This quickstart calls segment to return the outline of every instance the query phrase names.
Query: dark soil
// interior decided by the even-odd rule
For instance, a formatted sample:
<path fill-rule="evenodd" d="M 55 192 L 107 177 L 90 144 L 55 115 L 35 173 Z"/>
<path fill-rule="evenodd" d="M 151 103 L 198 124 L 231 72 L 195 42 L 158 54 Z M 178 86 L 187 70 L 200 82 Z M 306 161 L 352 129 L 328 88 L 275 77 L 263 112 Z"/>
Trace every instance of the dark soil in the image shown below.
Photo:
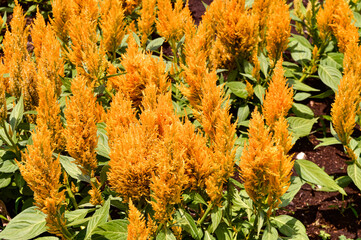
<path fill-rule="evenodd" d="M 300 221 L 305 225 L 308 235 L 311 240 L 322 239 L 322 232 L 329 234 L 329 239 L 334 240 L 338 240 L 341 235 L 352 239 L 361 238 L 361 207 L 361 194 L 359 189 L 352 183 L 344 189 L 348 195 L 343 197 L 339 192 L 323 192 L 318 189 L 313 188 L 307 184 L 303 185 L 301 189 L 296 195 L 291 203 L 286 207 L 279 210 L 277 214 L 286 214 L 294 217 Z M 327 137 L 331 137 L 329 127 L 331 123 L 323 118 L 324 115 L 330 115 L 331 105 L 333 102 L 333 96 L 323 99 L 309 99 L 301 103 L 308 105 L 313 110 L 315 117 L 319 117 L 319 121 L 314 125 L 312 133 L 307 137 L 302 138 L 298 140 L 291 151 L 296 158 L 297 154 L 303 152 L 305 155 L 304 159 L 310 160 L 325 170 L 324 171 L 335 178 L 347 175 L 347 166 L 346 162 L 348 158 L 344 153 L 342 145 L 337 145 L 315 148 L 320 143 L 319 138 Z M 205 10 L 201 0 L 189 0 L 189 6 L 197 26 Z M 327 87 L 318 79 L 308 79 L 304 82 L 313 87 L 321 90 L 320 93 L 326 91 Z M 359 126 L 357 126 L 356 135 L 360 135 Z M 213 0 L 206 0 L 205 3 L 210 4 Z M 303 1 L 304 5 L 308 1 Z"/>

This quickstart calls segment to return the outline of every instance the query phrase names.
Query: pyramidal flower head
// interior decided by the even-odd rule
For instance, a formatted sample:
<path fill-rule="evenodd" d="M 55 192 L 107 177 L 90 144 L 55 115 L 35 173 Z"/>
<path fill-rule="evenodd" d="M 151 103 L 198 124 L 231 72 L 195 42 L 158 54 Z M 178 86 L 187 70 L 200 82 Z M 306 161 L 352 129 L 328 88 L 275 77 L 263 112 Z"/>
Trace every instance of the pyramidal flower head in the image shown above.
<path fill-rule="evenodd" d="M 114 53 L 119 45 L 120 45 L 125 33 L 125 26 L 126 22 L 124 20 L 124 11 L 122 8 L 122 2 L 119 0 L 107 0 L 102 2 L 101 23 L 102 35 L 103 39 L 102 39 L 105 50 L 109 52 Z"/>
<path fill-rule="evenodd" d="M 34 191 L 34 195 L 35 205 L 43 212 L 47 215 L 46 219 L 49 232 L 61 237 L 64 237 L 61 229 L 65 228 L 66 222 L 64 216 L 59 214 L 61 206 L 65 204 L 65 198 L 64 191 L 59 192 L 61 185 L 60 181 L 61 169 L 60 163 L 58 158 L 56 159 L 53 158 L 53 151 L 50 144 L 52 141 L 51 134 L 46 125 L 38 125 L 35 131 L 32 135 L 33 145 L 29 145 L 27 152 L 23 154 L 24 164 L 18 162 L 19 169 L 24 179 L 28 184 L 30 188 Z"/>
<path fill-rule="evenodd" d="M 284 71 L 282 65 L 282 58 L 277 63 L 275 70 L 268 88 L 266 92 L 262 108 L 262 112 L 268 126 L 272 126 L 281 116 L 286 116 L 293 103 L 293 92 L 292 88 L 287 86 L 286 79 L 284 76 Z"/>
<path fill-rule="evenodd" d="M 267 32 L 266 36 L 267 48 L 268 55 L 272 64 L 271 65 L 275 64 L 282 54 L 286 49 L 288 44 L 288 39 L 290 36 L 291 29 L 289 8 L 287 4 L 282 0 L 277 0 L 272 3 L 270 8 L 270 12 L 267 21 Z"/>
<path fill-rule="evenodd" d="M 78 76 L 72 80 L 71 89 L 73 95 L 67 102 L 64 114 L 67 121 L 67 125 L 65 130 L 66 142 L 66 148 L 68 152 L 75 160 L 78 165 L 80 165 L 84 174 L 90 175 L 91 171 L 97 169 L 97 162 L 95 149 L 98 141 L 97 134 L 97 126 L 96 128 L 97 119 L 96 114 L 97 104 L 91 87 L 87 86 L 87 80 L 83 76 Z"/>
<path fill-rule="evenodd" d="M 142 8 L 140 11 L 140 20 L 138 21 L 138 25 L 139 31 L 141 34 L 141 41 L 144 48 L 148 38 L 148 36 L 152 34 L 154 30 L 154 26 L 153 26 L 156 20 L 156 0 L 142 0 Z"/>
<path fill-rule="evenodd" d="M 129 223 L 127 227 L 128 229 L 128 233 L 127 240 L 148 240 L 151 233 L 151 228 L 148 228 L 145 220 L 143 215 L 142 214 L 134 205 L 131 199 L 129 202 L 129 208 L 128 219 Z"/>
<path fill-rule="evenodd" d="M 268 209 L 267 213 L 269 217 L 272 212 L 272 210 L 277 208 L 281 202 L 280 198 L 287 190 L 290 184 L 290 180 L 291 170 L 293 166 L 292 158 L 284 153 L 284 148 L 274 141 L 269 127 L 266 127 L 264 123 L 264 119 L 256 108 L 252 115 L 249 126 L 249 143 L 245 145 L 243 150 L 239 167 L 240 167 L 241 178 L 244 182 L 245 189 L 257 208 L 264 209 Z"/>

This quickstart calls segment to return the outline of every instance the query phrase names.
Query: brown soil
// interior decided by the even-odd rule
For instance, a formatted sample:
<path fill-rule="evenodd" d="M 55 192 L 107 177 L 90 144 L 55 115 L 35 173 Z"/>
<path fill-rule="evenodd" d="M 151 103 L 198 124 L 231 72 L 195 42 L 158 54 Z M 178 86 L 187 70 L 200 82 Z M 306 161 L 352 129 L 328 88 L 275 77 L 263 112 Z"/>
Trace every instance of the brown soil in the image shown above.
<path fill-rule="evenodd" d="M 277 214 L 286 214 L 294 217 L 300 221 L 305 225 L 308 235 L 311 240 L 322 239 L 322 231 L 330 235 L 328 239 L 337 240 L 343 235 L 348 238 L 352 239 L 361 238 L 361 219 L 358 214 L 361 214 L 361 194 L 359 189 L 352 183 L 344 189 L 348 195 L 343 197 L 339 192 L 326 192 L 318 191 L 307 184 L 303 185 L 301 189 L 290 204 L 286 207 L 279 210 Z M 330 115 L 331 105 L 333 101 L 333 96 L 325 99 L 310 99 L 303 102 L 303 104 L 307 104 L 313 111 L 315 115 L 325 122 L 325 128 L 320 121 L 314 125 L 312 134 L 307 137 L 299 139 L 291 151 L 296 157 L 299 152 L 305 153 L 305 159 L 312 161 L 320 167 L 324 169 L 326 173 L 335 177 L 347 175 L 347 164 L 345 163 L 348 159 L 343 150 L 342 145 L 337 145 L 315 148 L 320 142 L 317 138 L 331 137 L 329 127 L 330 123 L 322 118 L 322 115 Z M 205 9 L 201 0 L 189 0 L 189 7 L 196 23 L 198 24 Z M 308 79 L 306 83 L 323 91 L 328 89 L 317 79 Z M 208 0 L 204 3 L 209 4 L 213 1 Z M 324 133 L 322 129 L 325 129 Z"/>

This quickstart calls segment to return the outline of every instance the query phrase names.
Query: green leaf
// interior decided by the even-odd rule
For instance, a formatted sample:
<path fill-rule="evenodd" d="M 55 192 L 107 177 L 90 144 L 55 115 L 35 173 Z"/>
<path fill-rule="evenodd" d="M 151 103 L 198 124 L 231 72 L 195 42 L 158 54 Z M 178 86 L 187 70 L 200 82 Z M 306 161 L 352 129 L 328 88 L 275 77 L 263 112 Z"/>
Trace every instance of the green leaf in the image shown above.
<path fill-rule="evenodd" d="M 263 97 L 265 93 L 266 89 L 262 86 L 260 85 L 256 85 L 254 88 L 254 93 L 259 100 L 260 100 L 261 104 L 263 104 Z"/>
<path fill-rule="evenodd" d="M 278 238 L 278 234 L 277 229 L 272 226 L 268 223 L 266 227 L 266 228 L 263 233 L 262 240 L 277 240 Z"/>
<path fill-rule="evenodd" d="M 289 124 L 290 130 L 291 131 L 297 136 L 295 137 L 301 137 L 308 136 L 312 129 L 313 124 L 316 123 L 318 118 L 311 119 L 307 119 L 298 117 L 291 117 L 287 118 Z"/>
<path fill-rule="evenodd" d="M 232 236 L 232 232 L 223 221 L 219 226 L 215 232 L 216 236 L 217 236 L 216 239 L 219 240 L 233 240 Z"/>
<path fill-rule="evenodd" d="M 19 169 L 17 164 L 16 164 L 15 160 L 11 159 L 10 160 L 6 160 L 1 164 L 0 165 L 0 172 L 5 173 L 13 173 Z"/>
<path fill-rule="evenodd" d="M 60 155 L 59 160 L 62 166 L 65 170 L 72 178 L 82 181 L 90 183 L 90 176 L 86 175 L 84 175 L 80 169 L 76 163 L 75 165 L 75 159 L 72 158 L 68 156 Z M 56 157 L 58 157 L 57 153 L 53 155 Z"/>
<path fill-rule="evenodd" d="M 295 218 L 287 215 L 281 215 L 276 217 L 272 217 L 271 220 L 272 225 L 276 227 L 281 233 L 288 237 L 292 237 L 292 239 L 303 240 L 308 240 L 309 238 L 307 237 L 306 230 L 305 226 L 299 221 Z"/>
<path fill-rule="evenodd" d="M 91 239 L 106 240 L 104 239 L 114 240 L 112 239 L 122 240 L 126 240 L 128 234 L 127 229 L 127 225 L 130 223 L 126 220 L 122 219 L 117 219 L 119 220 L 114 220 L 100 225 L 94 230 L 93 235 Z"/>
<path fill-rule="evenodd" d="M 13 218 L 2 232 L 0 232 L 0 239 L 23 240 L 31 239 L 45 232 L 46 232 L 46 220 L 45 222 L 46 215 L 39 210 L 35 207 L 30 207 L 19 214 L 14 218 Z"/>
<path fill-rule="evenodd" d="M 73 211 L 66 211 L 65 214 L 65 218 L 67 219 L 67 223 L 71 223 L 78 220 L 83 219 L 87 216 L 86 215 L 93 209 L 77 209 Z"/>
<path fill-rule="evenodd" d="M 310 161 L 302 159 L 300 159 L 295 161 L 294 167 L 299 176 L 304 180 L 310 183 L 311 183 L 339 191 L 342 195 L 347 195 L 343 188 L 342 188 L 323 170 L 314 163 Z"/>
<path fill-rule="evenodd" d="M 339 140 L 333 137 L 330 137 L 326 138 L 319 138 L 318 140 L 322 142 L 316 146 L 315 147 L 314 149 L 316 149 L 322 146 L 328 146 L 337 144 L 341 144 Z"/>
<path fill-rule="evenodd" d="M 291 184 L 287 191 L 281 198 L 282 203 L 278 206 L 280 207 L 284 207 L 286 206 L 292 201 L 294 197 L 298 192 L 301 188 L 304 183 L 301 179 L 301 178 L 296 176 L 292 176 L 291 179 Z"/>
<path fill-rule="evenodd" d="M 310 93 L 298 92 L 300 93 L 296 93 L 294 96 L 294 100 L 297 101 L 302 101 L 310 97 L 311 95 Z"/>
<path fill-rule="evenodd" d="M 21 96 L 18 102 L 12 111 L 9 118 L 11 127 L 13 132 L 15 132 L 15 130 L 19 123 L 22 121 L 24 110 L 23 96 Z"/>
<path fill-rule="evenodd" d="M 246 120 L 250 113 L 250 110 L 248 104 L 246 104 L 242 105 L 242 106 L 238 108 L 237 119 L 238 117 L 238 122 L 241 122 Z"/>
<path fill-rule="evenodd" d="M 96 150 L 98 154 L 98 155 L 102 156 L 108 159 L 110 159 L 110 155 L 109 157 L 110 152 L 110 148 L 108 144 L 108 136 L 107 136 L 105 128 L 105 123 L 104 126 L 100 124 L 97 124 L 98 130 L 97 129 L 98 144 Z"/>
<path fill-rule="evenodd" d="M 360 28 L 361 26 L 361 17 L 360 13 L 353 11 L 353 12 L 355 23 L 354 23 L 356 27 Z"/>
<path fill-rule="evenodd" d="M 246 84 L 239 82 L 234 81 L 232 82 L 227 82 L 226 85 L 227 86 L 229 87 L 233 94 L 241 98 L 246 99 L 248 97 L 248 93 L 246 89 Z"/>
<path fill-rule="evenodd" d="M 170 229 L 166 228 L 163 227 L 156 237 L 156 240 L 176 240 L 175 236 L 174 235 Z"/>
<path fill-rule="evenodd" d="M 110 199 L 108 199 L 101 208 L 97 209 L 96 211 L 89 221 L 86 229 L 86 233 L 84 239 L 90 239 L 97 227 L 101 225 L 106 223 L 109 215 L 110 203 Z"/>
<path fill-rule="evenodd" d="M 211 232 L 209 233 L 214 233 L 217 228 L 219 225 L 222 219 L 222 209 L 220 209 L 217 207 L 213 208 L 213 209 L 211 213 L 211 219 L 212 221 L 210 226 L 208 230 Z"/>
<path fill-rule="evenodd" d="M 339 70 L 342 70 L 343 66 L 343 61 L 344 55 L 341 53 L 331 52 L 327 54 L 327 56 L 320 61 L 320 65 L 327 66 L 329 66 L 335 68 Z"/>
<path fill-rule="evenodd" d="M 11 182 L 11 178 L 12 174 L 0 173 L 0 189 L 3 188 L 7 187 Z"/>
<path fill-rule="evenodd" d="M 331 66 L 323 65 L 319 65 L 318 72 L 318 74 L 322 82 L 329 87 L 335 92 L 338 90 L 338 86 L 342 77 L 342 74 L 338 69 Z"/>
<path fill-rule="evenodd" d="M 268 75 L 269 62 L 268 61 L 266 57 L 261 53 L 259 57 L 258 58 L 258 59 L 260 63 L 260 68 L 265 77 L 269 76 Z"/>
<path fill-rule="evenodd" d="M 204 235 L 204 239 L 202 240 L 217 240 L 206 230 Z"/>
<path fill-rule="evenodd" d="M 350 165 L 347 168 L 347 173 L 348 175 L 352 180 L 357 187 L 361 190 L 361 170 L 355 163 Z"/>
<path fill-rule="evenodd" d="M 59 238 L 54 236 L 46 236 L 44 237 L 39 237 L 34 240 L 59 240 Z"/>
<path fill-rule="evenodd" d="M 304 37 L 300 35 L 294 34 L 292 34 L 292 37 L 299 43 L 303 46 L 308 48 L 309 50 L 313 50 L 313 47 L 308 40 Z"/>
<path fill-rule="evenodd" d="M 288 84 L 291 84 L 294 90 L 304 91 L 306 92 L 319 91 L 321 90 L 316 89 L 296 80 L 292 79 L 289 79 L 287 80 Z"/>
<path fill-rule="evenodd" d="M 296 116 L 304 118 L 312 119 L 314 116 L 314 114 L 312 110 L 307 106 L 303 104 L 297 103 L 293 103 L 292 107 L 292 111 L 296 114 Z"/>
<path fill-rule="evenodd" d="M 201 236 L 197 235 L 199 234 L 198 231 L 196 224 L 192 216 L 182 209 L 179 209 L 177 213 L 178 213 L 178 217 L 177 222 L 179 226 L 180 226 L 186 231 L 195 239 L 201 239 Z"/>
<path fill-rule="evenodd" d="M 159 49 L 163 44 L 165 40 L 163 37 L 160 37 L 155 39 L 151 41 L 150 41 L 146 47 L 146 50 L 150 51 L 154 51 Z"/>
<path fill-rule="evenodd" d="M 293 37 L 290 38 L 289 47 L 290 52 L 291 50 L 291 55 L 293 59 L 297 62 L 302 63 L 306 61 L 310 61 L 312 57 L 312 52 L 308 46 L 307 48 L 304 44 L 305 42 L 301 40 L 301 42 L 298 41 L 301 39 Z M 295 35 L 301 37 L 303 36 Z"/>

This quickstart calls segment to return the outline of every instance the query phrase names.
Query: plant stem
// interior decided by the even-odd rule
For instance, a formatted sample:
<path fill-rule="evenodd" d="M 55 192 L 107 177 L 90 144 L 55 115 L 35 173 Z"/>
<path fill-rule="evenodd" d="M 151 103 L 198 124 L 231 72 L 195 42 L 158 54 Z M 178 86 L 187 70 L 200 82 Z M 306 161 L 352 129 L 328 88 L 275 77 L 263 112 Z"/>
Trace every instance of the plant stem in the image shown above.
<path fill-rule="evenodd" d="M 200 226 L 204 221 L 212 209 L 213 207 L 213 203 L 210 203 L 207 208 L 205 213 L 203 214 L 202 218 L 198 221 L 197 225 Z"/>
<path fill-rule="evenodd" d="M 70 187 L 69 181 L 67 176 L 66 178 L 66 187 L 68 195 L 71 201 L 74 206 L 75 209 L 78 209 L 78 206 L 74 195 Z M 67 174 L 66 172 L 65 174 Z"/>

